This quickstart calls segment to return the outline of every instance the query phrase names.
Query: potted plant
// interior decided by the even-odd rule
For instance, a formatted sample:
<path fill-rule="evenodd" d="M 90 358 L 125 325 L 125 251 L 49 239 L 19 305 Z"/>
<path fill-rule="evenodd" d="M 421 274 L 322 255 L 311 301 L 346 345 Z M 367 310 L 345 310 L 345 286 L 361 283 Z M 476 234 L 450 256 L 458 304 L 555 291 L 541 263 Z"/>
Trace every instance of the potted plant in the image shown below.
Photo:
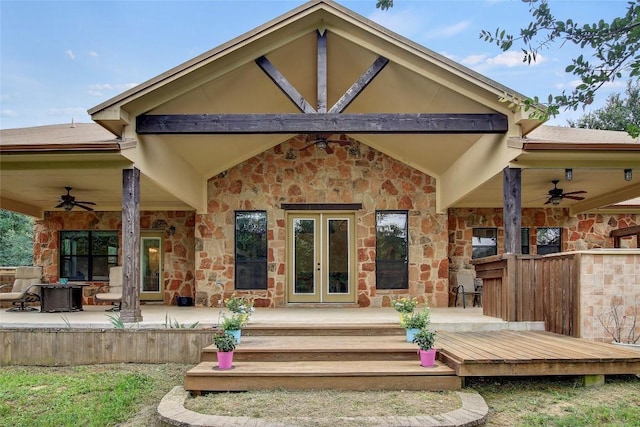
<path fill-rule="evenodd" d="M 220 328 L 227 334 L 232 335 L 235 339 L 237 343 L 240 343 L 241 335 L 241 330 L 245 323 L 243 316 L 239 314 L 234 314 L 229 317 L 222 315 L 222 322 L 220 322 Z"/>
<path fill-rule="evenodd" d="M 255 311 L 254 306 L 253 300 L 246 297 L 239 297 L 234 294 L 231 297 L 224 300 L 225 307 L 231 312 L 240 316 L 243 321 L 243 327 L 247 324 L 251 314 Z"/>
<path fill-rule="evenodd" d="M 228 334 L 224 331 L 216 333 L 214 337 L 214 343 L 217 349 L 218 369 L 230 369 L 232 366 L 233 358 L 233 354 L 236 347 L 237 343 L 235 339 L 232 335 Z"/>
<path fill-rule="evenodd" d="M 434 365 L 435 361 L 436 351 L 433 347 L 435 342 L 435 333 L 425 328 L 421 328 L 414 336 L 412 342 L 419 346 L 419 353 L 421 362 L 421 366 L 426 367 L 430 367 Z"/>
<path fill-rule="evenodd" d="M 408 313 L 401 313 L 401 326 L 405 328 L 406 334 L 406 338 L 407 342 L 412 342 L 414 336 L 419 330 L 427 327 L 430 321 L 430 311 L 427 307 L 420 311 L 415 311 Z"/>
<path fill-rule="evenodd" d="M 418 303 L 417 297 L 411 298 L 404 297 L 393 300 L 391 304 L 393 308 L 401 314 L 406 313 L 410 313 L 414 311 Z"/>

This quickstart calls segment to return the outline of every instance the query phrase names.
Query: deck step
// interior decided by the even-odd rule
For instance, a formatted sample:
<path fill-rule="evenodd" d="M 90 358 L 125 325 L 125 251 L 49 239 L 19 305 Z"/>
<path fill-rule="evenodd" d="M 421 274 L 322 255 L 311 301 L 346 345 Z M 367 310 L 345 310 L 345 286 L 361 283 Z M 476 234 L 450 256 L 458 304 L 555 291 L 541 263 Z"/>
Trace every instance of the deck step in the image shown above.
<path fill-rule="evenodd" d="M 315 361 L 260 362 L 237 361 L 234 356 L 234 366 L 228 370 L 218 370 L 216 362 L 202 362 L 187 372 L 184 379 L 185 389 L 197 394 L 203 391 L 221 392 L 226 391 L 240 391 L 274 389 L 297 390 L 426 390 L 433 391 L 461 389 L 461 378 L 456 376 L 454 370 L 439 362 L 433 367 L 421 367 L 417 354 L 414 360 L 378 361 L 353 360 Z"/>
<path fill-rule="evenodd" d="M 335 336 L 322 335 L 314 336 L 301 335 L 271 336 L 247 336 L 243 335 L 234 355 L 234 361 L 275 361 L 279 362 L 294 361 L 325 361 L 329 360 L 360 361 L 378 360 L 376 361 L 416 360 L 418 347 L 414 344 L 406 342 L 405 335 L 381 336 L 356 335 L 350 336 L 339 335 Z M 204 348 L 201 353 L 201 361 L 216 361 L 217 349 L 213 344 Z"/>

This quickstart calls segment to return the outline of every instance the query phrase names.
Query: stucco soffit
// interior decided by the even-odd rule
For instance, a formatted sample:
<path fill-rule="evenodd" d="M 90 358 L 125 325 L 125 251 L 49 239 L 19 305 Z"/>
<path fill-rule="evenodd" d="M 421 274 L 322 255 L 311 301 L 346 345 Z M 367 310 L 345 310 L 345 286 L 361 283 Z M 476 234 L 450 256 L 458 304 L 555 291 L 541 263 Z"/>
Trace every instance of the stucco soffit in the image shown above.
<path fill-rule="evenodd" d="M 584 212 L 595 210 L 602 207 L 605 207 L 626 201 L 635 198 L 640 197 L 640 183 L 623 187 L 595 197 L 590 197 L 580 202 L 573 204 L 570 208 L 570 215 L 574 216 Z"/>
<path fill-rule="evenodd" d="M 439 178 L 437 182 L 437 211 L 444 212 L 447 208 L 455 206 L 455 203 L 478 188 L 483 184 L 502 172 L 507 165 L 522 152 L 518 149 L 509 147 L 504 136 L 498 135 L 485 135 L 474 144 L 449 167 Z"/>
<path fill-rule="evenodd" d="M 10 199 L 0 196 L 0 208 L 3 209 L 15 212 L 17 212 L 40 219 L 44 218 L 44 210 L 37 206 L 25 203 Z"/>
<path fill-rule="evenodd" d="M 200 175 L 186 162 L 169 147 L 167 143 L 156 137 L 151 136 L 140 140 L 134 149 L 123 150 L 122 155 L 132 161 L 142 174 L 172 195 L 195 209 L 199 213 L 204 213 L 206 209 L 206 179 Z"/>

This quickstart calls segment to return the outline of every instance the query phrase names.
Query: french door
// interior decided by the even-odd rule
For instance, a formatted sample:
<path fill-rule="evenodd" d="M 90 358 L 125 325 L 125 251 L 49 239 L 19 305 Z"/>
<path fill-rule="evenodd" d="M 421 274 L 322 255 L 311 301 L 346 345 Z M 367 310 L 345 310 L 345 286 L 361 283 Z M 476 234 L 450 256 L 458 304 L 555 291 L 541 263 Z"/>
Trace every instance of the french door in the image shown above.
<path fill-rule="evenodd" d="M 289 303 L 352 303 L 356 301 L 355 250 L 355 213 L 288 213 L 287 218 L 288 242 L 287 295 Z"/>
<path fill-rule="evenodd" d="M 164 300 L 163 261 L 163 239 L 161 235 L 157 233 L 148 233 L 143 232 L 141 235 L 141 241 L 140 290 L 140 300 Z"/>

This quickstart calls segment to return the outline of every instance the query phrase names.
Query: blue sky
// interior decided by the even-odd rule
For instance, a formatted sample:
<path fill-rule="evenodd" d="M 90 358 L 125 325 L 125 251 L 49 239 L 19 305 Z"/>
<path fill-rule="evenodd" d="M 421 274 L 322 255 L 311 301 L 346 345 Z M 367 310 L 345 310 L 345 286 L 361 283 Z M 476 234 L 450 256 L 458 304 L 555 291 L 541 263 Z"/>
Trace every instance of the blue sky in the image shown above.
<path fill-rule="evenodd" d="M 87 110 L 120 93 L 266 22 L 304 3 L 304 1 L 275 0 L 159 1 L 58 1 L 0 0 L 0 125 L 2 129 L 74 122 L 91 122 Z M 386 12 L 375 8 L 376 0 L 338 1 L 338 3 L 428 48 L 446 56 L 520 93 L 545 99 L 548 94 L 571 90 L 577 82 L 563 71 L 578 50 L 572 45 L 556 46 L 544 51 L 535 66 L 523 64 L 519 49 L 505 54 L 496 46 L 480 40 L 478 34 L 484 29 L 493 31 L 498 27 L 516 32 L 531 20 L 527 5 L 518 0 L 395 0 L 395 7 Z M 580 23 L 593 23 L 600 19 L 608 21 L 626 11 L 626 0 L 601 0 L 549 1 L 557 19 L 571 19 Z M 599 95 L 592 108 L 601 107 L 609 93 L 625 92 L 624 80 L 609 85 Z M 583 110 L 562 114 L 548 123 L 565 126 L 567 118 L 581 117 Z"/>

